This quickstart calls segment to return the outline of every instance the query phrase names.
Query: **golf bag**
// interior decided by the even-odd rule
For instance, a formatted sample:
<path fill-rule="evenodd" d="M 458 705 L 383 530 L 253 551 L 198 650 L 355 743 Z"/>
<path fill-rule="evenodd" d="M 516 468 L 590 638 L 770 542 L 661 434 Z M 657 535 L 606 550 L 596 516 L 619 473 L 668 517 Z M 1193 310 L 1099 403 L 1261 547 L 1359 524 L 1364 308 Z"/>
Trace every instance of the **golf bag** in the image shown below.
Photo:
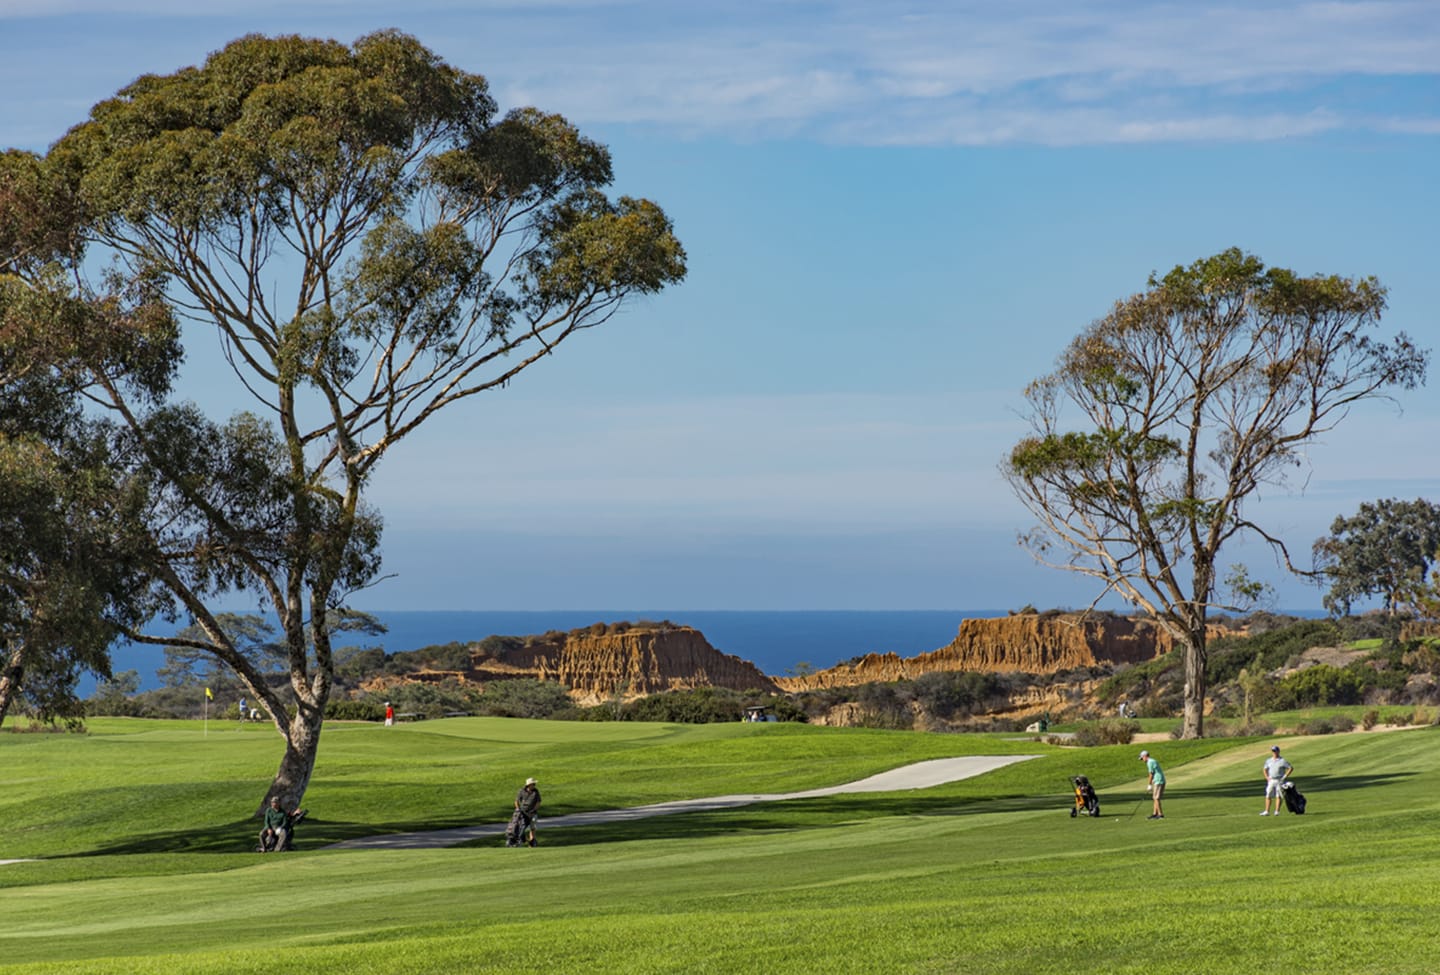
<path fill-rule="evenodd" d="M 1292 781 L 1286 780 L 1281 787 L 1281 791 L 1287 810 L 1296 815 L 1304 814 L 1306 807 L 1307 801 Z"/>
<path fill-rule="evenodd" d="M 1087 816 L 1096 817 L 1100 816 L 1100 809 L 1098 796 L 1085 775 L 1076 775 L 1071 780 L 1074 787 L 1074 804 L 1070 812 L 1072 819 L 1082 813 Z"/>
<path fill-rule="evenodd" d="M 256 849 L 259 853 L 290 851 L 293 847 L 295 826 L 305 818 L 308 810 L 302 809 L 297 811 L 289 817 L 282 839 L 269 829 L 262 830 Z"/>
<path fill-rule="evenodd" d="M 516 808 L 507 826 L 505 837 L 507 847 L 520 847 L 529 844 L 533 845 L 533 820 L 522 811 Z M 527 841 L 527 834 L 531 835 Z"/>

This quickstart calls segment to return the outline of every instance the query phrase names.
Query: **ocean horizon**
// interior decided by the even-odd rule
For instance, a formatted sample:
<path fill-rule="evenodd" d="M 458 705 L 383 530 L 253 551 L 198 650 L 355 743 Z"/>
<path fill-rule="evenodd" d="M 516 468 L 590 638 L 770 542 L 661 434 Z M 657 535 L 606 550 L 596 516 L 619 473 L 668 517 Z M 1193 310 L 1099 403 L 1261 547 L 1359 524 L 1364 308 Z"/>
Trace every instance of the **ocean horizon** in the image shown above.
<path fill-rule="evenodd" d="M 454 642 L 477 642 L 490 635 L 525 636 L 555 630 L 568 631 L 598 623 L 664 621 L 696 628 L 716 650 L 748 660 L 768 675 L 783 676 L 804 664 L 819 670 L 869 652 L 893 652 L 906 657 L 935 650 L 952 641 L 963 619 L 1007 615 L 1006 610 L 812 610 L 645 610 L 366 610 L 387 626 L 387 632 L 376 636 L 337 634 L 336 646 L 380 647 L 390 654 Z M 113 671 L 138 670 L 143 690 L 160 686 L 155 671 L 165 663 L 161 647 L 123 643 L 113 653 Z"/>
<path fill-rule="evenodd" d="M 477 642 L 490 635 L 525 636 L 555 630 L 568 631 L 598 623 L 664 621 L 696 628 L 716 650 L 751 662 L 769 676 L 784 676 L 803 666 L 819 670 L 868 653 L 893 653 L 907 658 L 939 649 L 954 640 L 963 619 L 1005 617 L 1010 612 L 1003 609 L 941 610 L 653 610 L 370 610 L 388 629 L 378 636 L 338 635 L 335 646 L 380 647 L 390 654 L 454 642 Z M 144 690 L 160 686 L 155 671 L 164 664 L 163 648 L 125 643 L 114 648 L 113 671 L 137 670 Z M 1324 615 L 1313 611 L 1278 610 L 1295 616 Z"/>

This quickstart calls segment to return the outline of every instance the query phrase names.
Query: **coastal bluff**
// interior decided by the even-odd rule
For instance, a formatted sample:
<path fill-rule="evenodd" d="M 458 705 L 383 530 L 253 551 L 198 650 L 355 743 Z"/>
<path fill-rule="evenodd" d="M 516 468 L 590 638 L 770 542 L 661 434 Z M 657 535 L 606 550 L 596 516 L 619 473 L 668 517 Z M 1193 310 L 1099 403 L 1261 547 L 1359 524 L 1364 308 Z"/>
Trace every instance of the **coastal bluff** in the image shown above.
<path fill-rule="evenodd" d="M 751 662 L 715 649 L 699 631 L 687 626 L 662 626 L 653 628 L 633 627 L 622 632 L 573 631 L 552 641 L 536 643 L 507 655 L 507 663 L 519 664 L 533 670 L 536 678 L 566 685 L 578 703 L 597 703 L 613 697 L 632 698 L 666 691 L 711 687 L 774 692 L 777 685 Z"/>
<path fill-rule="evenodd" d="M 740 691 L 779 692 L 776 684 L 751 662 L 715 649 L 697 629 L 682 625 L 643 622 L 632 624 L 598 624 L 590 628 L 516 638 L 483 641 L 471 645 L 469 667 L 463 671 L 426 670 L 409 674 L 406 679 L 424 681 L 452 679 L 481 684 L 496 680 L 527 678 L 563 684 L 577 704 L 592 705 L 615 699 L 630 700 L 667 691 L 717 687 Z"/>
<path fill-rule="evenodd" d="M 930 672 L 945 671 L 1017 672 L 1041 674 L 1107 664 L 1128 664 L 1146 661 L 1170 652 L 1175 644 L 1170 634 L 1151 620 L 1107 614 L 1050 612 L 961 621 L 956 638 L 945 647 L 905 659 L 893 653 L 869 654 L 850 662 L 802 676 L 774 678 L 780 689 L 791 692 L 913 679 Z"/>
<path fill-rule="evenodd" d="M 698 629 L 666 622 L 600 624 L 567 632 L 556 631 L 524 637 L 492 638 L 469 645 L 469 666 L 462 670 L 421 670 L 398 680 L 431 681 L 453 679 L 482 685 L 495 680 L 530 678 L 565 685 L 576 704 L 591 705 L 613 700 L 628 700 L 668 691 L 713 687 L 770 694 L 790 693 L 914 679 L 926 673 L 941 671 L 1020 672 L 1042 674 L 1106 664 L 1140 663 L 1172 651 L 1173 638 L 1150 620 L 1100 613 L 1066 613 L 1053 611 L 960 621 L 956 637 L 945 647 L 905 659 L 893 653 L 872 653 L 824 670 L 796 676 L 768 676 L 751 662 L 713 647 Z"/>

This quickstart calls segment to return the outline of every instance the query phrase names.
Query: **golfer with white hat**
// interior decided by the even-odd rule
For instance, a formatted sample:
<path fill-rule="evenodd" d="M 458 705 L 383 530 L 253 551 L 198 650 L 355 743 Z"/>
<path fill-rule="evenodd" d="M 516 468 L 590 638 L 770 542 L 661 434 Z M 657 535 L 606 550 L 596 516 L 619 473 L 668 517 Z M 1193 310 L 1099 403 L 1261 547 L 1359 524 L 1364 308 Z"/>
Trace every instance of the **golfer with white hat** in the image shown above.
<path fill-rule="evenodd" d="M 507 846 L 525 845 L 531 847 L 536 847 L 535 824 L 538 809 L 541 804 L 541 797 L 536 779 L 530 776 L 515 797 L 515 810 L 510 827 L 507 831 Z"/>

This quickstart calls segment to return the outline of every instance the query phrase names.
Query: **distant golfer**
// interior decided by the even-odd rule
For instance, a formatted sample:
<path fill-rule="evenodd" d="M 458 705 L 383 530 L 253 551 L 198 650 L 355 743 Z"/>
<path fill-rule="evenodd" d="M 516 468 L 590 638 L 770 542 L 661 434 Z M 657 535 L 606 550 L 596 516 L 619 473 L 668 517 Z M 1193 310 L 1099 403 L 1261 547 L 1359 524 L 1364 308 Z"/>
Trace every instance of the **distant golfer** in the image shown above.
<path fill-rule="evenodd" d="M 1270 804 L 1272 797 L 1274 801 L 1274 815 L 1278 816 L 1281 812 L 1284 784 L 1293 769 L 1290 763 L 1282 757 L 1279 746 L 1271 745 L 1271 758 L 1264 763 L 1263 770 L 1265 781 L 1265 807 L 1260 816 L 1271 815 Z"/>
<path fill-rule="evenodd" d="M 1166 781 L 1163 771 L 1157 760 L 1150 756 L 1149 750 L 1142 750 L 1138 758 L 1146 763 L 1149 780 L 1149 786 L 1152 797 L 1153 812 L 1147 819 L 1155 820 L 1163 819 L 1162 798 Z"/>
<path fill-rule="evenodd" d="M 394 710 L 391 702 L 385 702 L 385 711 L 384 724 L 387 728 L 394 724 Z"/>

